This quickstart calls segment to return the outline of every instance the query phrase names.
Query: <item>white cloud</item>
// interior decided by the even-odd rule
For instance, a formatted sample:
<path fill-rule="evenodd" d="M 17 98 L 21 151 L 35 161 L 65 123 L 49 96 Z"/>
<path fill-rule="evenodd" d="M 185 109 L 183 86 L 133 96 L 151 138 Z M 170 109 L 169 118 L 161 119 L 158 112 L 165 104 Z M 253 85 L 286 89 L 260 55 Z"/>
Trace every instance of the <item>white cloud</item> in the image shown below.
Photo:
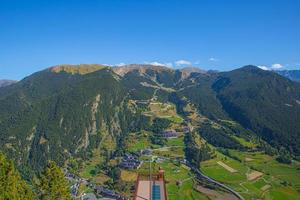
<path fill-rule="evenodd" d="M 114 65 L 103 63 L 100 64 L 102 65 L 112 67 Z"/>
<path fill-rule="evenodd" d="M 143 62 L 146 64 L 157 66 L 158 66 L 171 67 L 169 68 L 173 67 L 173 64 L 170 62 L 166 63 L 156 62 L 158 61 L 154 61 L 152 62 Z"/>
<path fill-rule="evenodd" d="M 165 64 L 155 61 L 153 62 L 143 62 L 146 64 L 158 66 L 167 66 Z"/>
<path fill-rule="evenodd" d="M 260 65 L 258 66 L 256 66 L 263 70 L 269 70 L 271 69 L 266 66 Z"/>
<path fill-rule="evenodd" d="M 176 63 L 174 64 L 179 65 L 191 65 L 192 63 L 190 61 L 186 60 L 179 60 L 174 62 Z"/>
<path fill-rule="evenodd" d="M 166 65 L 164 66 L 172 68 L 173 66 L 174 65 L 170 62 L 164 64 Z"/>
<path fill-rule="evenodd" d="M 126 65 L 126 64 L 121 62 L 121 63 L 116 64 L 112 64 L 102 63 L 102 65 L 112 67 L 120 67 Z"/>
<path fill-rule="evenodd" d="M 272 64 L 272 67 L 270 68 L 275 69 L 280 69 L 284 67 L 282 64 L 276 63 L 278 64 Z"/>
<path fill-rule="evenodd" d="M 197 65 L 200 64 L 200 61 L 198 60 L 193 63 Z"/>
<path fill-rule="evenodd" d="M 258 67 L 264 70 L 278 70 L 284 67 L 282 64 L 276 63 L 278 64 L 273 64 L 269 67 L 264 65 L 259 65 L 256 67 Z"/>
<path fill-rule="evenodd" d="M 114 65 L 120 67 L 126 65 L 126 64 L 122 62 Z"/>
<path fill-rule="evenodd" d="M 208 59 L 210 60 L 208 61 L 217 62 L 218 60 L 219 59 L 212 57 Z"/>

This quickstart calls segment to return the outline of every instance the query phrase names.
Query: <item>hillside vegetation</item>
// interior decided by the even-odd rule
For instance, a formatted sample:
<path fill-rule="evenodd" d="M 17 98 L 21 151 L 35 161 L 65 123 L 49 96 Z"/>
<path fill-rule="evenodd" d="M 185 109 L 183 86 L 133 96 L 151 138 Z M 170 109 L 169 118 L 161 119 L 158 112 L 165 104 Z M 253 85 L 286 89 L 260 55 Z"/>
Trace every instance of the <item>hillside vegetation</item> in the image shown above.
<path fill-rule="evenodd" d="M 198 117 L 201 137 L 205 138 L 210 144 L 220 147 L 243 150 L 239 137 L 260 140 L 264 150 L 269 150 L 276 154 L 287 151 L 288 159 L 297 159 L 300 154 L 300 85 L 269 71 L 265 71 L 253 66 L 248 66 L 229 72 L 209 72 L 194 70 L 174 70 L 169 68 L 148 65 L 144 66 L 134 65 L 113 68 L 100 65 L 81 65 L 77 66 L 61 65 L 34 74 L 14 84 L 0 89 L 0 142 L 1 150 L 9 157 L 14 159 L 16 165 L 24 176 L 31 177 L 36 169 L 39 173 L 47 164 L 48 160 L 54 160 L 62 167 L 71 157 L 83 161 L 95 155 L 95 149 L 99 149 L 97 155 L 101 158 L 106 158 L 122 154 L 129 133 L 144 130 L 150 130 L 153 118 L 163 113 L 165 118 L 172 122 L 181 123 L 183 118 L 174 114 L 174 104 L 177 113 L 184 116 L 187 111 L 183 109 L 189 103 Z M 212 125 L 221 121 L 234 121 L 239 128 L 225 127 L 219 129 Z M 166 107 L 165 111 L 159 109 Z M 151 102 L 150 107 L 146 106 Z"/>

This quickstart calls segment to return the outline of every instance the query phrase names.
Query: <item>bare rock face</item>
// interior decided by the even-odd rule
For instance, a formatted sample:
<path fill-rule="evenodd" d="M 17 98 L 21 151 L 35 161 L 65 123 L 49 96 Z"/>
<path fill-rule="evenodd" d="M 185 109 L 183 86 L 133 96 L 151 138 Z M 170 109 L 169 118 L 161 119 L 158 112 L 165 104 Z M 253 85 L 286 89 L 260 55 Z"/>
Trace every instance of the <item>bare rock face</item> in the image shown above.
<path fill-rule="evenodd" d="M 248 66 L 228 72 L 211 72 L 191 67 L 180 69 L 174 69 L 162 66 L 134 64 L 120 67 L 115 67 L 100 65 L 59 65 L 36 73 L 11 86 L 0 89 L 0 125 L 2 134 L 0 141 L 0 149 L 22 163 L 30 163 L 32 169 L 41 170 L 48 159 L 56 159 L 55 161 L 62 163 L 71 156 L 83 158 L 92 150 L 102 146 L 111 151 L 117 151 L 128 133 L 136 132 L 150 125 L 150 119 L 144 113 L 145 105 L 152 101 L 169 101 L 179 107 L 183 107 L 187 102 L 190 108 L 188 112 L 195 113 L 196 120 L 203 123 L 207 119 L 230 119 L 252 131 L 259 136 L 263 136 L 268 143 L 277 144 L 279 148 L 283 146 L 300 155 L 299 141 L 300 129 L 299 117 L 300 109 L 300 85 L 270 71 L 264 71 L 254 66 Z M 186 112 L 183 108 L 181 112 Z"/>
<path fill-rule="evenodd" d="M 97 131 L 96 120 L 96 113 L 98 112 L 98 108 L 100 101 L 100 94 L 99 94 L 95 97 L 95 101 L 92 104 L 91 112 L 92 116 L 92 121 L 91 134 L 96 135 Z"/>
<path fill-rule="evenodd" d="M 183 79 L 189 77 L 191 73 L 206 73 L 206 71 L 201 69 L 197 67 L 187 67 L 180 69 L 180 70 L 182 74 L 182 77 Z"/>
<path fill-rule="evenodd" d="M 114 67 L 112 68 L 115 73 L 121 76 L 123 76 L 132 71 L 138 71 L 141 75 L 146 73 L 147 70 L 150 70 L 158 72 L 158 73 L 163 71 L 167 71 L 171 72 L 176 70 L 163 66 L 150 65 L 144 64 L 129 64 L 131 65 L 126 65 L 118 67 Z"/>
<path fill-rule="evenodd" d="M 55 73 L 64 72 L 74 74 L 86 74 L 94 72 L 102 69 L 106 67 L 106 66 L 98 64 L 86 64 L 74 65 L 70 65 L 64 64 L 66 65 L 59 65 L 49 68 L 50 71 Z"/>

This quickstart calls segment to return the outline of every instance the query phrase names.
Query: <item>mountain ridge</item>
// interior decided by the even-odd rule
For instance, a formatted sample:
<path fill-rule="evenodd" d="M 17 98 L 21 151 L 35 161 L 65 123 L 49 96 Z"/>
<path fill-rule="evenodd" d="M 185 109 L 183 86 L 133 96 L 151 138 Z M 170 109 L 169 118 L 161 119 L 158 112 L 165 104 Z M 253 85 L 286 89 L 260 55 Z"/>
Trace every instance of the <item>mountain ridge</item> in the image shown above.
<path fill-rule="evenodd" d="M 103 154 L 115 154 L 121 151 L 125 136 L 130 132 L 144 129 L 151 123 L 151 119 L 143 114 L 144 107 L 142 103 L 131 103 L 135 102 L 147 102 L 154 98 L 161 102 L 172 102 L 179 108 L 186 103 L 194 105 L 200 115 L 213 121 L 224 120 L 234 120 L 245 128 L 253 131 L 256 135 L 269 143 L 276 148 L 284 147 L 293 154 L 299 155 L 299 128 L 300 90 L 299 85 L 273 72 L 264 71 L 254 66 L 247 66 L 227 72 L 204 73 L 190 69 L 188 77 L 179 70 L 158 66 L 131 65 L 128 71 L 122 72 L 121 68 L 116 68 L 100 65 L 82 65 L 74 69 L 77 65 L 67 67 L 51 68 L 35 73 L 12 85 L 0 89 L 0 138 L 1 150 L 17 160 L 18 167 L 26 163 L 25 168 L 40 170 L 45 164 L 47 159 L 53 159 L 60 163 L 73 156 L 82 158 L 86 158 L 91 152 L 93 148 L 97 148 L 103 138 L 112 145 L 104 147 Z M 120 69 L 119 73 L 114 72 Z"/>
<path fill-rule="evenodd" d="M 275 72 L 285 77 L 290 79 L 291 80 L 298 82 L 300 82 L 300 70 L 276 70 Z"/>

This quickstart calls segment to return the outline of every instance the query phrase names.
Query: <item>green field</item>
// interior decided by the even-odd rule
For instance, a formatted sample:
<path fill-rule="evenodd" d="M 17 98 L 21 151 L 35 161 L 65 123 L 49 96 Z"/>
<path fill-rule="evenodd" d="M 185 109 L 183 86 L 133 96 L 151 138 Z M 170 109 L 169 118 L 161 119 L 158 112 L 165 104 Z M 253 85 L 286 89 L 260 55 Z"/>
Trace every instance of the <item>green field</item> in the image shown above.
<path fill-rule="evenodd" d="M 131 133 L 128 137 L 127 141 L 126 142 L 126 149 L 130 152 L 134 152 L 145 149 L 151 147 L 151 142 L 149 140 L 149 135 L 150 133 L 146 131 L 142 131 L 138 133 Z"/>
<path fill-rule="evenodd" d="M 261 152 L 256 152 L 252 153 L 246 152 L 241 152 L 234 150 L 230 150 L 230 155 L 235 157 L 238 159 L 233 159 L 218 152 L 216 158 L 201 163 L 201 170 L 207 175 L 233 188 L 247 199 L 257 198 L 266 199 L 281 199 L 285 196 L 285 199 L 299 199 L 300 195 L 299 190 L 300 182 L 299 163 L 294 163 L 290 165 L 282 164 L 277 162 L 274 157 L 266 155 Z M 263 176 L 251 181 L 247 179 L 246 173 L 255 171 L 263 172 Z M 234 173 L 230 172 L 223 167 L 216 163 L 221 161 L 239 172 Z"/>
<path fill-rule="evenodd" d="M 168 139 L 167 144 L 167 146 L 182 146 L 182 148 L 185 144 L 184 143 L 184 136 L 182 135 L 177 138 L 174 138 Z"/>

